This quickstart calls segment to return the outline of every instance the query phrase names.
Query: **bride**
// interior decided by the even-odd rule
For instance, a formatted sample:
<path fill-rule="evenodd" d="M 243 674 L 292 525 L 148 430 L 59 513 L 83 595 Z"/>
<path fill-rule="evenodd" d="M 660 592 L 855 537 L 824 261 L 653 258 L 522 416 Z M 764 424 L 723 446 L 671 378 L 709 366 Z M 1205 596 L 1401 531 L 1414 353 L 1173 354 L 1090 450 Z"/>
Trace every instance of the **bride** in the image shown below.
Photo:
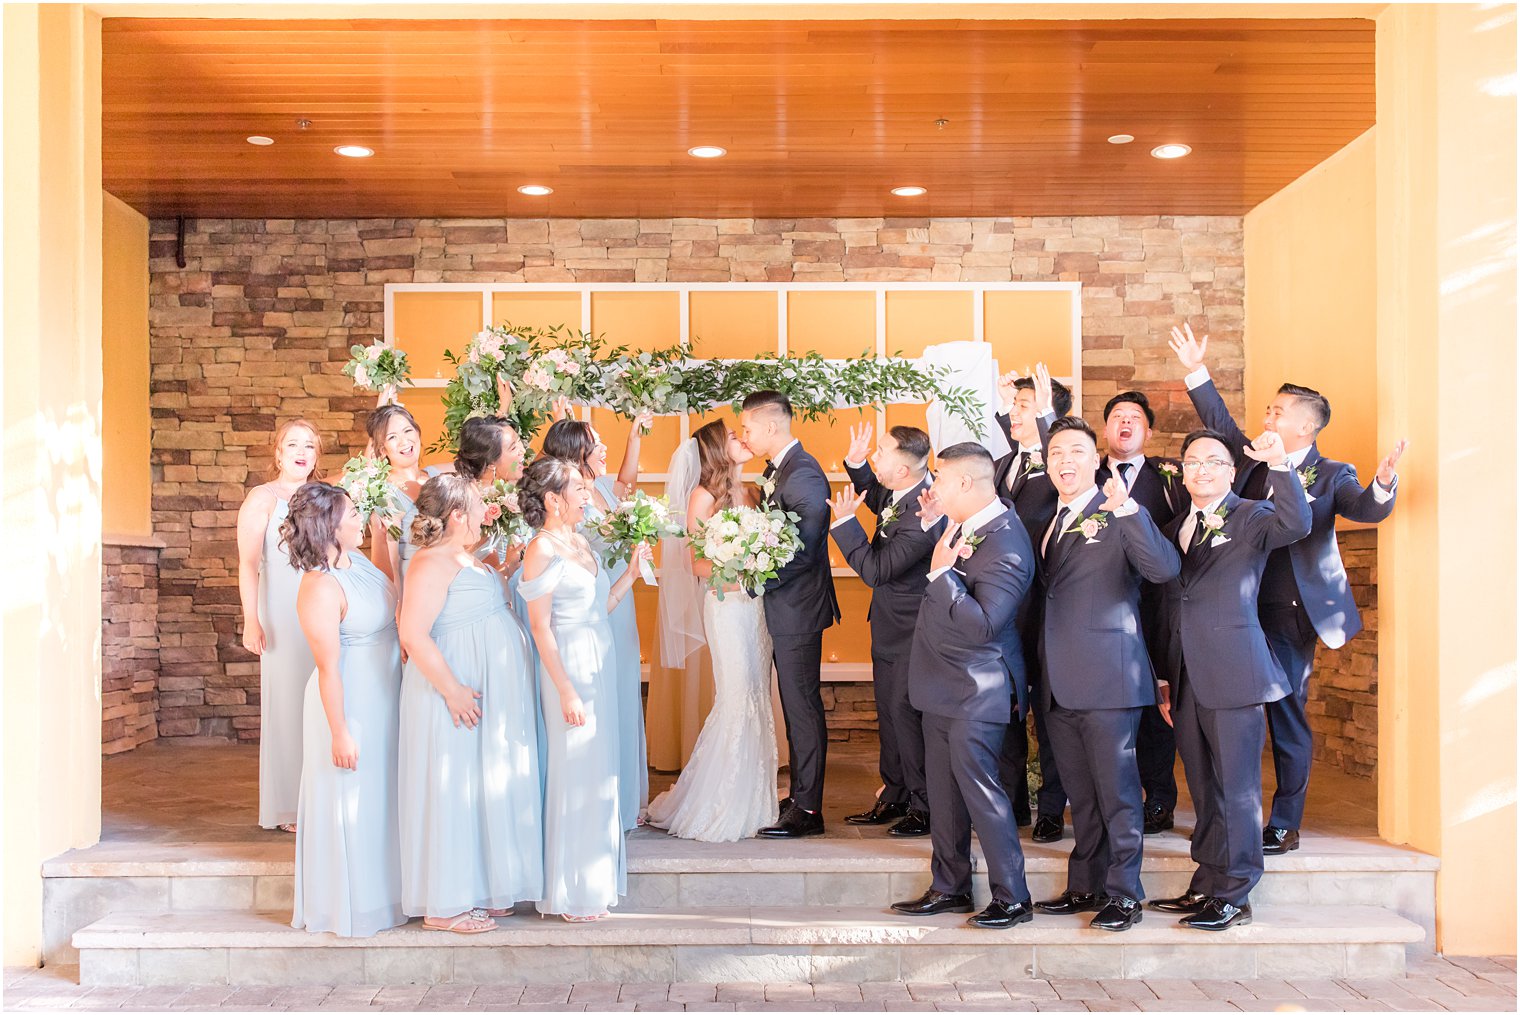
<path fill-rule="evenodd" d="M 771 694 L 771 644 L 761 598 L 746 595 L 737 585 L 726 589 L 722 601 L 704 585 L 712 570 L 708 561 L 695 561 L 685 539 L 666 539 L 662 547 L 662 585 L 659 610 L 663 663 L 674 670 L 684 667 L 688 656 L 707 642 L 711 651 L 715 698 L 687 764 L 675 785 L 649 803 L 648 822 L 678 837 L 711 842 L 738 841 L 777 820 L 776 778 L 778 758 Z M 685 505 L 685 525 L 689 530 L 726 507 L 755 505 L 759 497 L 739 479 L 742 466 L 753 456 L 722 420 L 703 426 L 679 448 L 671 462 L 666 489 L 672 505 Z"/>

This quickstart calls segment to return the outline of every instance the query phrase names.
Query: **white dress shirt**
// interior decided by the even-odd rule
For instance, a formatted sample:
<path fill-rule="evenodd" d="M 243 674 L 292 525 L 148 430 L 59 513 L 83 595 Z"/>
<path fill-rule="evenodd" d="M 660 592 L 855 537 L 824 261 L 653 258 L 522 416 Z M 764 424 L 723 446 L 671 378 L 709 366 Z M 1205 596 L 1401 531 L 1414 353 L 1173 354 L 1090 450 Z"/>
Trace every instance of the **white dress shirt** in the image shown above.
<path fill-rule="evenodd" d="M 1133 457 L 1121 460 L 1109 455 L 1106 459 L 1107 467 L 1112 476 L 1125 483 L 1127 490 L 1131 490 L 1146 460 L 1143 452 Z M 1119 467 L 1126 464 L 1133 466 L 1127 477 L 1121 473 Z"/>
<path fill-rule="evenodd" d="M 1186 553 L 1191 546 L 1194 533 L 1197 523 L 1197 515 L 1200 510 L 1205 514 L 1213 513 L 1228 495 L 1224 495 L 1210 502 L 1201 508 L 1190 501 L 1187 517 L 1178 532 L 1178 544 Z"/>
<path fill-rule="evenodd" d="M 961 524 L 962 539 L 974 535 L 977 530 L 1003 515 L 1009 509 L 999 499 L 995 498 L 993 500 Z M 931 571 L 928 575 L 928 581 L 932 582 L 953 568 L 952 564 Z"/>

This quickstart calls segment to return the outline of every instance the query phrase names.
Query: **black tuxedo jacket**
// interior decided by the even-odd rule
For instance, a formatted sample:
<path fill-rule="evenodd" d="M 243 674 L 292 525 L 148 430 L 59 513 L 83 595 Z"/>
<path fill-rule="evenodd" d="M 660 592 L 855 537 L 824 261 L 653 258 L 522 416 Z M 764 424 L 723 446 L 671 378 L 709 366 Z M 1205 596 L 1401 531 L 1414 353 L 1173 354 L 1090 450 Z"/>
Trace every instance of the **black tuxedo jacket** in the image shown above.
<path fill-rule="evenodd" d="M 1181 508 L 1191 502 L 1181 480 L 1180 464 L 1172 460 L 1146 456 L 1134 483 L 1130 487 L 1130 496 L 1145 508 L 1158 526 L 1164 526 L 1173 519 Z M 1114 476 L 1110 458 L 1106 455 L 1096 475 L 1096 484 L 1100 491 L 1108 480 Z M 1175 475 L 1169 475 L 1161 470 L 1164 465 L 1175 471 Z"/>
<path fill-rule="evenodd" d="M 1052 414 L 1036 417 L 1041 445 L 1041 465 L 1033 469 L 1021 467 L 1021 455 L 1011 451 L 995 461 L 994 477 L 998 494 L 1005 504 L 1016 509 L 1033 544 L 1054 515 L 1058 495 L 1042 464 L 1048 451 L 1049 425 L 1055 420 Z M 996 419 L 1010 445 L 1015 443 L 1011 430 L 1010 416 L 998 413 Z"/>
<path fill-rule="evenodd" d="M 840 616 L 827 550 L 830 486 L 822 467 L 799 443 L 785 455 L 779 467 L 768 466 L 762 476 L 774 482 L 774 489 L 768 499 L 773 506 L 798 515 L 797 523 L 802 545 L 798 552 L 765 586 L 763 599 L 768 628 L 772 635 L 801 635 L 821 632 L 837 621 Z"/>
<path fill-rule="evenodd" d="M 894 518 L 884 525 L 880 521 L 881 511 L 893 503 L 892 491 L 880 485 L 869 467 L 855 468 L 845 464 L 857 492 L 865 492 L 865 504 L 879 517 L 875 533 L 869 540 L 858 521 L 847 521 L 829 530 L 850 565 L 873 592 L 868 619 L 875 625 L 886 623 L 892 629 L 910 633 L 915 624 L 927 581 L 927 576 L 935 542 L 944 532 L 944 518 L 925 532 L 917 514 L 919 496 L 930 487 L 927 477 L 906 493 L 897 504 Z"/>
<path fill-rule="evenodd" d="M 987 523 L 975 535 L 981 538 L 970 557 L 956 560 L 956 566 L 929 584 L 920 610 L 912 644 L 909 683 L 910 703 L 919 711 L 950 718 L 1007 724 L 1016 698 L 1021 713 L 1027 703 L 1026 676 L 1019 632 L 1013 620 L 1028 592 L 1034 573 L 1033 551 L 1026 531 L 1011 508 Z"/>

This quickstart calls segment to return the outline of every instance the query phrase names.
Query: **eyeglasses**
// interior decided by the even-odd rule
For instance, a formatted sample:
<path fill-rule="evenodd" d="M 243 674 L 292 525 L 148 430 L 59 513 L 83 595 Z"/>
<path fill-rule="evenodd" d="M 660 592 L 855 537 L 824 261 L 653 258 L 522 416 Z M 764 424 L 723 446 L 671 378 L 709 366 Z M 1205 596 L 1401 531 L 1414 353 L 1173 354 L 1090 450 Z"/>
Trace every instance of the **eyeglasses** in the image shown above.
<path fill-rule="evenodd" d="M 1181 464 L 1184 471 L 1189 472 L 1197 472 L 1201 471 L 1216 472 L 1231 467 L 1234 463 L 1224 460 L 1214 458 L 1203 460 L 1184 460 Z"/>

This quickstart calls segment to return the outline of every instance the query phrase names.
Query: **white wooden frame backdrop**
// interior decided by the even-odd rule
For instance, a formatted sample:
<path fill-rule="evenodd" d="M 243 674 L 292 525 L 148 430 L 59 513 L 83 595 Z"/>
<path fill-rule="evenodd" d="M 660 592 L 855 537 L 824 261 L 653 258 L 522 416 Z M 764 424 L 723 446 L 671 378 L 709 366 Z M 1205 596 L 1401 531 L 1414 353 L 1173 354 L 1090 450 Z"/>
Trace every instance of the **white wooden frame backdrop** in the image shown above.
<path fill-rule="evenodd" d="M 776 353 L 785 355 L 788 351 L 788 294 L 795 291 L 875 292 L 875 353 L 886 356 L 886 294 L 903 291 L 968 292 L 973 294 L 973 341 L 985 342 L 984 295 L 989 292 L 1022 291 L 1069 291 L 1072 375 L 1056 378 L 1071 386 L 1074 409 L 1081 407 L 1081 303 L 1079 282 L 870 282 L 765 283 L 755 282 L 700 283 L 386 283 L 384 287 L 384 341 L 394 347 L 394 297 L 395 293 L 477 291 L 481 297 L 481 329 L 493 324 L 493 295 L 498 292 L 522 293 L 579 292 L 582 329 L 591 331 L 593 294 L 600 292 L 679 292 L 679 340 L 684 343 L 690 340 L 690 292 L 775 292 L 777 296 Z M 824 662 L 825 682 L 871 680 L 870 664 Z M 415 378 L 413 388 L 444 388 L 449 380 L 438 378 Z M 664 483 L 667 473 L 640 473 L 640 483 Z M 689 436 L 690 415 L 679 416 L 681 440 Z M 876 433 L 885 431 L 885 408 L 876 409 Z M 833 568 L 835 577 L 857 577 L 852 568 Z M 849 480 L 844 472 L 830 472 L 827 478 L 835 483 Z M 581 419 L 590 419 L 590 408 L 580 408 Z M 616 336 L 608 336 L 613 345 L 619 344 Z"/>

